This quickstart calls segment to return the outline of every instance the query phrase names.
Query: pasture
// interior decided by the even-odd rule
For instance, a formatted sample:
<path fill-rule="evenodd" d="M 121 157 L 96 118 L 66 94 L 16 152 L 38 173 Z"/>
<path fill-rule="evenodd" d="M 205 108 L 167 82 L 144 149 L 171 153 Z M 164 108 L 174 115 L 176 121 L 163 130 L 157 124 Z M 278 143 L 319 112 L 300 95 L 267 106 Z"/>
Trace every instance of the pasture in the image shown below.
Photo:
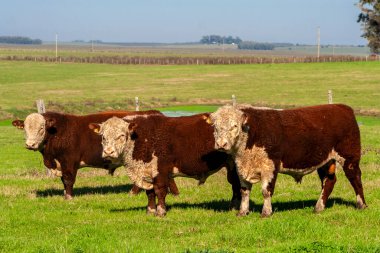
<path fill-rule="evenodd" d="M 344 174 L 338 166 L 338 179 L 325 211 L 320 214 L 314 214 L 313 209 L 320 193 L 320 182 L 316 173 L 306 176 L 301 184 L 296 184 L 290 176 L 279 175 L 273 200 L 274 216 L 261 220 L 262 196 L 258 185 L 254 185 L 251 197 L 254 209 L 248 217 L 236 218 L 236 211 L 228 211 L 231 191 L 223 170 L 212 176 L 200 187 L 194 179 L 175 178 L 181 195 L 167 197 L 169 212 L 163 219 L 145 215 L 146 197 L 144 193 L 130 197 L 127 193 L 132 186 L 123 168 L 119 168 L 112 178 L 104 169 L 80 169 L 74 189 L 75 199 L 67 202 L 63 198 L 63 187 L 59 178 L 46 177 L 40 153 L 24 149 L 23 133 L 10 125 L 10 118 L 22 117 L 35 110 L 34 100 L 38 98 L 44 99 L 48 109 L 82 114 L 107 109 L 133 109 L 134 96 L 139 96 L 141 101 L 140 109 L 157 108 L 165 110 L 178 110 L 211 111 L 217 109 L 216 105 L 230 102 L 231 94 L 236 94 L 238 102 L 279 107 L 287 107 L 326 103 L 328 89 L 334 90 L 334 103 L 347 103 L 359 112 L 378 114 L 380 110 L 379 98 L 380 84 L 379 62 L 220 66 L 125 66 L 93 64 L 62 64 L 0 61 L 0 117 L 4 120 L 0 122 L 0 247 L 1 252 L 280 252 L 288 251 L 301 252 L 380 252 L 380 138 L 380 118 L 358 115 L 362 139 L 363 155 L 361 165 L 364 188 L 368 209 L 361 211 L 355 209 L 355 194 Z M 187 105 L 199 105 L 190 109 Z"/>

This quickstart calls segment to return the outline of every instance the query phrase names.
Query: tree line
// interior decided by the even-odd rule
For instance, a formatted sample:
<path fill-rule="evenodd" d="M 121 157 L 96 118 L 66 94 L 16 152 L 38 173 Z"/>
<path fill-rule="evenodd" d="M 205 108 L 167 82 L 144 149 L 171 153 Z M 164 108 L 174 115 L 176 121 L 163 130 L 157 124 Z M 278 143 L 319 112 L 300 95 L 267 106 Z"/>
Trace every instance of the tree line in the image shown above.
<path fill-rule="evenodd" d="M 28 37 L 14 36 L 0 36 L 0 43 L 15 44 L 42 44 L 42 40 L 38 39 L 32 39 Z"/>
<path fill-rule="evenodd" d="M 233 38 L 232 36 L 228 36 L 212 35 L 206 35 L 201 38 L 200 43 L 205 44 L 238 44 L 243 41 L 238 37 Z"/>

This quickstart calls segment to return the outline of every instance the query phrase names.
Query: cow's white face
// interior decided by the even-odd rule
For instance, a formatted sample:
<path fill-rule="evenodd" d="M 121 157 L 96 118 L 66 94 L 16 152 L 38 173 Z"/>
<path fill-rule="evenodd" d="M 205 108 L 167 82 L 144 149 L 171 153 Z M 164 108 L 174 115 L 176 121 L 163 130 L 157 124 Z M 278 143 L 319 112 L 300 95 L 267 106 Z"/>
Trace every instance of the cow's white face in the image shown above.
<path fill-rule="evenodd" d="M 42 148 L 46 132 L 46 122 L 44 117 L 40 114 L 36 113 L 31 113 L 33 114 L 28 115 L 25 120 L 24 122 L 24 126 L 26 141 L 25 143 L 27 148 L 31 150 L 38 150 Z"/>
<path fill-rule="evenodd" d="M 99 125 L 101 127 L 97 130 L 102 137 L 102 142 L 103 150 L 102 157 L 106 159 L 111 160 L 111 162 L 118 162 L 123 157 L 125 148 L 126 146 L 129 133 L 128 129 L 129 123 L 128 123 L 122 119 L 116 117 L 112 117 L 103 123 Z"/>
<path fill-rule="evenodd" d="M 237 145 L 240 136 L 242 132 L 242 127 L 246 122 L 246 115 L 241 111 L 231 106 L 225 106 L 220 108 L 215 112 L 210 115 L 211 123 L 214 127 L 215 149 L 222 150 L 228 153 L 233 152 Z"/>

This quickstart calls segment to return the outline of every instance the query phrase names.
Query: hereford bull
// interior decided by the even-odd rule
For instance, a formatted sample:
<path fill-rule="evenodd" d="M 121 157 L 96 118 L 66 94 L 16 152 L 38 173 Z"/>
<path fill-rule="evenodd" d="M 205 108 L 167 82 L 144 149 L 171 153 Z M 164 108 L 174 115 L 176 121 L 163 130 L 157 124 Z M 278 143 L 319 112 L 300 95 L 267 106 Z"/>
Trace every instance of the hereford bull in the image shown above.
<path fill-rule="evenodd" d="M 258 109 L 247 107 L 238 108 L 231 106 L 225 106 L 212 113 L 206 121 L 214 126 L 215 148 L 232 155 L 235 160 L 241 184 L 242 201 L 238 215 L 242 216 L 249 213 L 249 196 L 252 184 L 261 181 L 264 203 L 261 215 L 265 217 L 271 215 L 272 211 L 271 198 L 273 194 L 276 180 L 278 173 L 288 174 L 294 177 L 296 181 L 300 182 L 303 176 L 317 170 L 322 184 L 322 191 L 320 197 L 315 206 L 315 211 L 319 212 L 323 210 L 336 181 L 335 171 L 337 162 L 342 166 L 345 174 L 354 189 L 356 196 L 357 208 L 362 209 L 366 207 L 361 178 L 361 171 L 359 165 L 361 155 L 360 132 L 352 109 L 345 105 L 337 104 L 333 105 L 324 105 L 285 110 Z"/>
<path fill-rule="evenodd" d="M 24 129 L 26 134 L 26 148 L 31 150 L 38 151 L 43 155 L 43 159 L 45 166 L 55 172 L 55 174 L 61 176 L 65 191 L 65 199 L 72 199 L 73 190 L 73 186 L 75 182 L 77 171 L 80 167 L 98 167 L 108 169 L 112 175 L 114 170 L 123 164 L 112 164 L 108 161 L 102 158 L 102 148 L 100 136 L 94 135 L 92 131 L 88 128 L 88 124 L 92 122 L 102 122 L 113 116 L 122 117 L 130 115 L 162 114 L 158 111 L 144 111 L 140 112 L 118 111 L 109 111 L 90 115 L 80 116 L 51 112 L 47 112 L 43 114 L 33 113 L 27 116 L 25 120 L 16 120 L 11 123 L 19 129 Z M 173 180 L 170 184 L 172 194 L 178 194 L 178 190 Z M 140 189 L 134 186 L 132 190 L 136 194 Z"/>
<path fill-rule="evenodd" d="M 118 163 L 122 161 L 127 168 L 129 177 L 136 185 L 147 190 L 148 200 L 147 213 L 153 213 L 159 216 L 164 216 L 166 212 L 165 198 L 167 193 L 167 186 L 170 178 L 178 176 L 190 177 L 199 180 L 199 183 L 204 183 L 208 176 L 218 171 L 223 167 L 227 167 L 227 179 L 232 185 L 233 195 L 230 207 L 239 206 L 240 200 L 240 184 L 231 155 L 214 150 L 213 128 L 205 122 L 204 117 L 208 117 L 208 113 L 190 116 L 180 117 L 168 117 L 160 115 L 153 115 L 128 117 L 124 120 L 114 117 L 101 124 L 91 124 L 90 127 L 101 134 L 103 139 L 103 157 Z M 156 195 L 158 200 L 156 206 Z"/>

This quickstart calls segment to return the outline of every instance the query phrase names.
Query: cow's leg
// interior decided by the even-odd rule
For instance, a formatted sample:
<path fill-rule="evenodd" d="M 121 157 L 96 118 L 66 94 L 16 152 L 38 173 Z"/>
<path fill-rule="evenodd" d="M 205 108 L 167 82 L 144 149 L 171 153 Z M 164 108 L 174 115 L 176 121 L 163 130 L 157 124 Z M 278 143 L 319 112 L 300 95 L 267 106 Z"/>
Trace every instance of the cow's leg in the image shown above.
<path fill-rule="evenodd" d="M 252 184 L 244 180 L 242 180 L 240 181 L 241 187 L 240 191 L 241 193 L 241 200 L 240 209 L 237 215 L 237 216 L 242 217 L 240 216 L 245 216 L 249 214 L 249 206 L 250 194 L 252 186 Z"/>
<path fill-rule="evenodd" d="M 233 195 L 230 204 L 230 209 L 233 210 L 239 210 L 242 198 L 240 182 L 239 177 L 236 170 L 235 166 L 231 167 L 233 168 L 227 168 L 227 179 L 230 184 L 231 184 L 232 188 Z"/>
<path fill-rule="evenodd" d="M 322 189 L 321 194 L 314 209 L 316 213 L 323 211 L 326 205 L 327 200 L 331 193 L 333 189 L 336 182 L 336 177 L 335 173 L 336 169 L 336 160 L 332 160 L 327 163 L 327 164 L 323 166 L 318 169 L 318 174 L 320 178 L 321 182 Z"/>
<path fill-rule="evenodd" d="M 152 190 L 146 190 L 147 197 L 148 197 L 147 214 L 155 214 L 157 210 L 156 209 L 156 195 L 154 189 L 150 189 Z"/>
<path fill-rule="evenodd" d="M 272 214 L 272 210 L 271 197 L 272 197 L 274 193 L 275 183 L 277 178 L 278 170 L 274 170 L 273 173 L 268 173 L 268 175 L 262 175 L 262 193 L 264 200 L 263 206 L 261 214 L 261 217 L 268 217 Z"/>
<path fill-rule="evenodd" d="M 156 216 L 162 217 L 166 215 L 166 208 L 165 199 L 167 194 L 168 188 L 168 176 L 163 173 L 161 173 L 155 178 L 154 183 L 154 191 L 156 195 L 158 200 L 157 203 L 157 207 Z"/>
<path fill-rule="evenodd" d="M 65 199 L 67 200 L 71 200 L 73 197 L 73 186 L 75 182 L 77 172 L 78 168 L 77 167 L 73 165 L 69 166 L 64 166 L 62 163 L 62 174 L 61 181 L 63 182 L 65 191 L 64 194 Z M 66 164 L 69 165 L 71 164 Z"/>
<path fill-rule="evenodd" d="M 139 194 L 142 190 L 142 189 L 138 187 L 138 186 L 134 184 L 130 191 L 129 192 L 130 195 L 135 195 Z"/>
<path fill-rule="evenodd" d="M 109 168 L 108 171 L 109 175 L 114 176 L 114 173 L 117 168 L 118 167 L 111 167 L 113 168 Z"/>
<path fill-rule="evenodd" d="M 364 196 L 362 183 L 361 178 L 361 171 L 359 165 L 359 161 L 353 162 L 347 159 L 344 163 L 343 168 L 344 171 L 346 176 L 354 189 L 356 196 L 357 204 L 357 208 L 362 209 L 366 208 L 367 207 Z"/>
<path fill-rule="evenodd" d="M 179 191 L 176 184 L 174 179 L 173 178 L 169 178 L 169 187 L 170 193 L 174 195 L 175 196 L 179 195 Z"/>

